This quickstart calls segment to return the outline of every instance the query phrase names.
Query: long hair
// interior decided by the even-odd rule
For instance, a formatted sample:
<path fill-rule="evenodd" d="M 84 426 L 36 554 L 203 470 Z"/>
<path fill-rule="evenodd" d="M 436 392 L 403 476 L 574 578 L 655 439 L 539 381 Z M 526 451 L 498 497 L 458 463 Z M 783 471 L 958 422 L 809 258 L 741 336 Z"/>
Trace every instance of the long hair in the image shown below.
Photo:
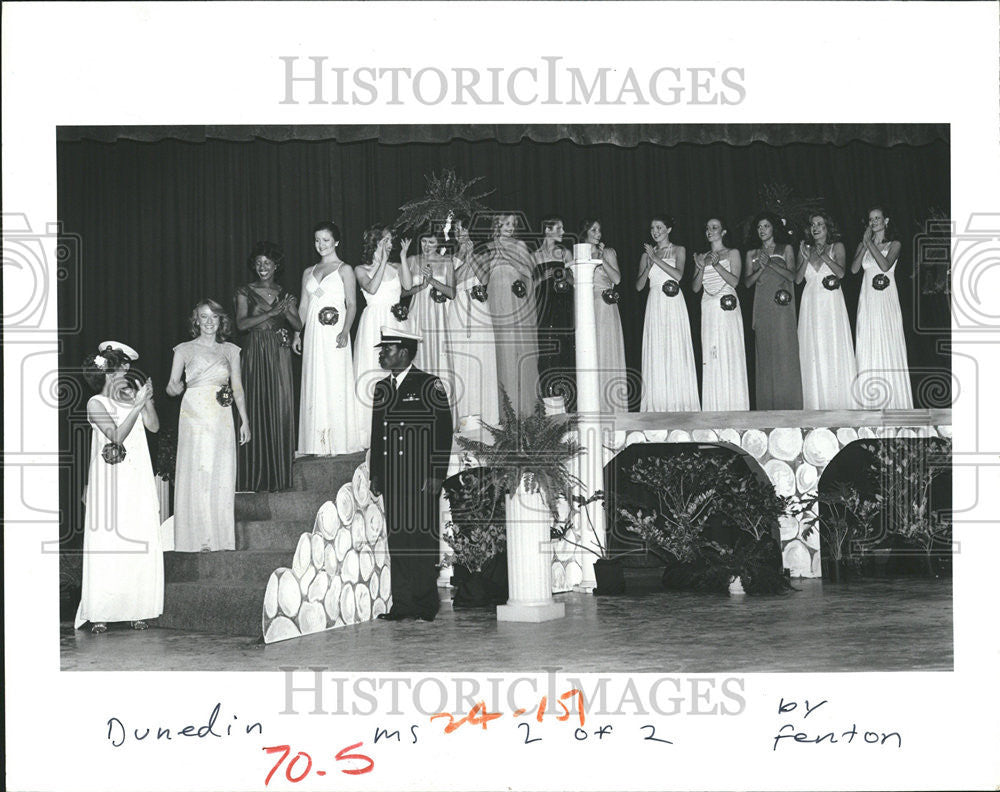
<path fill-rule="evenodd" d="M 492 217 L 491 236 L 492 239 L 497 239 L 500 234 L 500 229 L 507 217 L 511 217 L 515 218 L 515 228 L 513 236 L 516 238 L 519 225 L 518 215 L 513 212 L 498 212 Z"/>
<path fill-rule="evenodd" d="M 375 252 L 387 227 L 382 223 L 377 223 L 372 225 L 363 232 L 362 244 L 361 263 L 362 266 L 368 266 L 372 264 Z"/>
<path fill-rule="evenodd" d="M 826 210 L 821 210 L 810 213 L 807 223 L 804 229 L 805 240 L 812 240 L 811 226 L 813 218 L 818 217 L 823 218 L 827 229 L 827 244 L 833 244 L 841 240 L 840 230 L 833 218 Z"/>
<path fill-rule="evenodd" d="M 588 238 L 588 234 L 591 227 L 596 223 L 601 223 L 601 219 L 596 216 L 589 216 L 591 217 L 586 217 L 582 220 L 578 234 L 578 241 L 581 243 L 586 243 Z M 603 238 L 603 223 L 602 225 L 602 240 Z"/>
<path fill-rule="evenodd" d="M 225 342 L 232 334 L 232 321 L 228 314 L 220 304 L 209 298 L 202 298 L 195 306 L 191 313 L 189 321 L 190 327 L 190 334 L 192 338 L 196 338 L 201 334 L 198 318 L 199 310 L 203 307 L 208 307 L 219 320 L 219 325 L 216 335 L 216 340 L 220 343 Z"/>
<path fill-rule="evenodd" d="M 874 204 L 868 208 L 865 214 L 865 224 L 869 224 L 870 213 L 876 210 L 881 212 L 885 221 L 884 240 L 888 242 L 898 240 L 899 238 L 895 230 L 895 223 L 890 223 L 890 215 L 886 210 L 883 204 Z"/>
<path fill-rule="evenodd" d="M 761 211 L 754 217 L 749 229 L 746 241 L 745 240 L 747 250 L 753 250 L 758 249 L 761 245 L 761 240 L 757 231 L 758 225 L 762 220 L 766 220 L 771 224 L 773 231 L 773 239 L 776 247 L 788 244 L 788 229 L 777 215 L 770 211 Z"/>

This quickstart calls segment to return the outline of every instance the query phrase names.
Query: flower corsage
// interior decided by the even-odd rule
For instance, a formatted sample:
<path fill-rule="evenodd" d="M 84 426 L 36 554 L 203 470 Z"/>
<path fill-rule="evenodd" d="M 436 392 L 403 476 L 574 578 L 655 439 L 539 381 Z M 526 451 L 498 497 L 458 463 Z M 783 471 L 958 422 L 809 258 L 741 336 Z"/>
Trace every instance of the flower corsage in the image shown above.
<path fill-rule="evenodd" d="M 665 295 L 669 297 L 674 297 L 680 292 L 680 284 L 675 279 L 667 279 L 662 286 L 662 290 Z"/>
<path fill-rule="evenodd" d="M 233 392 L 230 384 L 227 383 L 220 387 L 216 394 L 216 398 L 219 404 L 224 407 L 230 407 L 234 402 Z"/>
<path fill-rule="evenodd" d="M 735 310 L 738 304 L 736 296 L 732 294 L 726 294 L 721 297 L 720 302 L 721 306 L 724 311 L 730 311 Z"/>
<path fill-rule="evenodd" d="M 524 298 L 527 292 L 525 284 L 522 280 L 518 279 L 512 283 L 511 288 L 514 295 L 519 298 Z"/>
<path fill-rule="evenodd" d="M 840 280 L 835 274 L 831 274 L 823 278 L 822 283 L 827 290 L 833 291 L 840 288 Z"/>
<path fill-rule="evenodd" d="M 275 331 L 278 337 L 279 341 L 281 347 L 290 347 L 292 342 L 291 335 L 287 328 L 280 328 Z"/>
<path fill-rule="evenodd" d="M 399 321 L 402 322 L 406 321 L 408 317 L 409 307 L 401 302 L 398 302 L 392 306 L 391 311 L 392 315 Z"/>
<path fill-rule="evenodd" d="M 887 288 L 890 284 L 890 279 L 884 273 L 880 273 L 875 275 L 872 281 L 872 285 L 875 290 L 881 291 Z"/>
<path fill-rule="evenodd" d="M 610 287 L 602 291 L 602 298 L 604 302 L 610 305 L 618 304 L 620 296 L 617 290 L 613 287 Z"/>
<path fill-rule="evenodd" d="M 444 303 L 448 299 L 446 295 L 435 287 L 431 287 L 430 294 L 431 298 L 434 302 L 439 304 Z"/>
<path fill-rule="evenodd" d="M 126 451 L 123 445 L 112 442 L 108 442 L 102 449 L 102 457 L 107 464 L 112 465 L 120 463 L 126 456 Z"/>
<path fill-rule="evenodd" d="M 480 302 L 487 302 L 488 296 L 487 287 L 478 283 L 470 289 L 471 297 Z"/>
<path fill-rule="evenodd" d="M 320 324 L 327 325 L 335 325 L 339 318 L 339 311 L 334 307 L 328 306 L 320 309 L 318 317 Z"/>
<path fill-rule="evenodd" d="M 778 289 L 774 295 L 774 301 L 781 306 L 788 306 L 791 302 L 791 293 L 784 289 Z"/>

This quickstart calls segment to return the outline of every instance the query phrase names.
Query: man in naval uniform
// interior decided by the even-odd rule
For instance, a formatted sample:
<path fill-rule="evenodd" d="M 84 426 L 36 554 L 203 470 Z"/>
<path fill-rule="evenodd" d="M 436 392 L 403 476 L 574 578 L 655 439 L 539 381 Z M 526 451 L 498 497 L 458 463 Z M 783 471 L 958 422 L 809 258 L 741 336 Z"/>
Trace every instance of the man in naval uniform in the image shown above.
<path fill-rule="evenodd" d="M 437 587 L 439 552 L 439 496 L 447 472 L 453 437 L 452 415 L 446 392 L 439 378 L 411 365 L 421 336 L 384 326 L 381 331 L 379 362 L 391 374 L 376 385 L 373 404 L 370 461 L 370 480 L 373 493 L 384 495 L 388 543 L 391 565 L 392 608 L 378 618 L 393 620 L 416 619 L 432 621 L 440 607 Z"/>

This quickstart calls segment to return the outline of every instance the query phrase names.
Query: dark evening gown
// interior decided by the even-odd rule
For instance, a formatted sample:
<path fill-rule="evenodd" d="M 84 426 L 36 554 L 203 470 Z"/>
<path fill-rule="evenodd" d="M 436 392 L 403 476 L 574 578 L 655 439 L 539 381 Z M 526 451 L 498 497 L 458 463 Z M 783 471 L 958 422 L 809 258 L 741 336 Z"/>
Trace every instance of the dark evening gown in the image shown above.
<path fill-rule="evenodd" d="M 290 342 L 294 333 L 284 316 L 270 318 L 247 332 L 241 355 L 241 370 L 251 434 L 251 442 L 239 447 L 237 481 L 237 491 L 259 492 L 289 489 L 292 485 L 292 462 L 295 450 L 294 401 Z M 242 286 L 236 291 L 246 298 L 251 317 L 268 311 L 270 304 L 250 286 Z M 277 299 L 281 299 L 288 293 L 282 288 Z"/>
<path fill-rule="evenodd" d="M 575 411 L 576 383 L 575 366 L 574 305 L 574 289 L 566 279 L 568 269 L 563 261 L 553 260 L 537 264 L 535 269 L 536 295 L 538 314 L 539 379 L 541 395 L 546 396 L 564 396 L 567 412 Z"/>
<path fill-rule="evenodd" d="M 794 283 L 771 269 L 766 269 L 756 281 L 753 306 L 753 323 L 756 357 L 756 392 L 755 405 L 757 410 L 801 410 L 803 406 Z M 794 262 L 786 263 L 782 254 L 776 253 L 770 257 L 780 259 L 784 266 L 794 266 Z M 787 292 L 787 297 L 777 295 L 780 290 Z"/>

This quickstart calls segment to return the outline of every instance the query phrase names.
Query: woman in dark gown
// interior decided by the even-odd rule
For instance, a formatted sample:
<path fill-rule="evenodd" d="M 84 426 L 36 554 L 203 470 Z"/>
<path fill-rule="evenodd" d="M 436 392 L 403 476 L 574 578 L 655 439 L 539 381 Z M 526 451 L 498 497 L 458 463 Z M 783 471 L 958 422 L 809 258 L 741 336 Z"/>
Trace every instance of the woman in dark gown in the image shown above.
<path fill-rule="evenodd" d="M 756 359 L 756 387 L 755 406 L 757 410 L 801 410 L 803 405 L 795 303 L 795 261 L 792 246 L 787 243 L 784 226 L 776 216 L 766 211 L 755 216 L 745 257 L 744 280 L 746 287 L 754 288 L 753 319 Z M 753 243 L 759 247 L 750 249 Z"/>
<path fill-rule="evenodd" d="M 237 490 L 257 492 L 289 489 L 292 484 L 292 465 L 296 444 L 291 357 L 292 332 L 302 330 L 296 298 L 274 280 L 282 267 L 283 255 L 277 246 L 269 242 L 257 242 L 248 259 L 248 267 L 259 279 L 236 290 L 236 327 L 248 335 L 242 347 L 241 364 L 248 416 L 251 426 L 251 441 L 240 448 L 237 476 Z"/>
<path fill-rule="evenodd" d="M 575 411 L 575 364 L 573 282 L 571 270 L 568 266 L 573 257 L 561 244 L 564 232 L 564 222 L 559 216 L 551 215 L 542 220 L 543 239 L 533 255 L 535 290 L 538 312 L 539 381 L 541 393 L 544 397 L 564 396 L 566 411 Z"/>

